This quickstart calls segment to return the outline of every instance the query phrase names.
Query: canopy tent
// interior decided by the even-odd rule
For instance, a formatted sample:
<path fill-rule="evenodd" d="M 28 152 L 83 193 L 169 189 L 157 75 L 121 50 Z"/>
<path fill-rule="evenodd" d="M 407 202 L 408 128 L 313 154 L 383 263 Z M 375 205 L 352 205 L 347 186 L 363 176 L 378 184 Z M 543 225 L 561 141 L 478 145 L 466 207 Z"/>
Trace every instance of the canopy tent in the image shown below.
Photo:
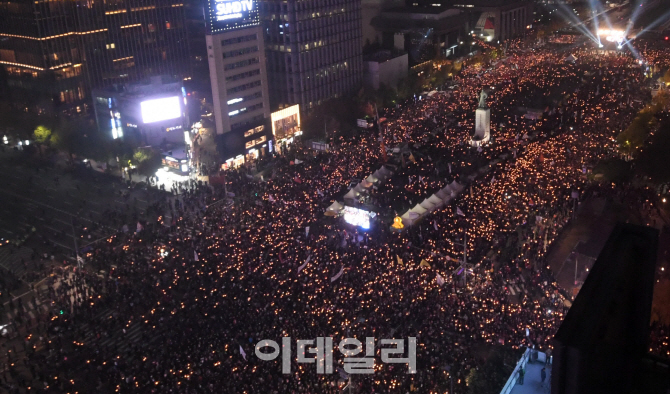
<path fill-rule="evenodd" d="M 446 189 L 442 189 L 433 195 L 434 196 L 438 198 L 442 201 L 446 203 L 446 200 L 451 198 L 450 192 L 446 191 L 444 190 Z"/>
<path fill-rule="evenodd" d="M 405 226 L 410 226 L 412 225 L 419 219 L 420 215 L 415 212 L 413 212 L 409 210 L 401 217 L 402 221 Z"/>
<path fill-rule="evenodd" d="M 464 186 L 455 181 L 453 181 L 449 186 L 458 194 L 459 194 L 464 190 Z"/>
<path fill-rule="evenodd" d="M 437 208 L 440 208 L 444 203 L 445 202 L 434 194 L 427 199 Z"/>
<path fill-rule="evenodd" d="M 347 200 L 355 200 L 360 194 L 361 193 L 352 188 L 345 194 L 344 199 Z"/>
<path fill-rule="evenodd" d="M 415 212 L 421 216 L 422 216 L 427 213 L 427 210 L 424 208 L 419 204 L 418 204 L 410 210 L 413 212 Z"/>
<path fill-rule="evenodd" d="M 343 205 L 336 201 L 335 201 L 325 210 L 335 212 L 340 212 L 344 207 Z"/>
<path fill-rule="evenodd" d="M 360 183 L 356 185 L 352 190 L 354 190 L 359 194 L 366 190 L 366 188 Z"/>
<path fill-rule="evenodd" d="M 381 178 L 385 179 L 390 177 L 393 173 L 393 172 L 388 169 L 384 166 L 383 166 L 378 170 L 381 176 Z"/>
<path fill-rule="evenodd" d="M 371 187 L 372 185 L 373 187 L 373 183 L 368 181 L 365 179 L 358 184 L 361 186 L 366 189 Z"/>
<path fill-rule="evenodd" d="M 421 202 L 419 206 L 420 206 L 425 209 L 427 210 L 425 211 L 431 212 L 435 210 L 436 208 L 435 204 L 428 200 L 430 199 L 426 199 L 422 202 Z"/>
<path fill-rule="evenodd" d="M 374 174 L 370 174 L 365 180 L 366 181 L 372 184 L 373 184 L 379 181 L 379 180 Z"/>

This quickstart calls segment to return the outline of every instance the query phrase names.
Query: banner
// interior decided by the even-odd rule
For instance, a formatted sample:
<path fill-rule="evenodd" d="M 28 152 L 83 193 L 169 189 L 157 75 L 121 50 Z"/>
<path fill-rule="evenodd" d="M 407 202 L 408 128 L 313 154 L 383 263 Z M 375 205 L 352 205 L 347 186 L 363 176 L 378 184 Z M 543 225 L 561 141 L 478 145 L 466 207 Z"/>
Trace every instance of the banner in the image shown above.
<path fill-rule="evenodd" d="M 339 272 L 335 276 L 331 278 L 331 283 L 339 279 L 343 273 L 343 271 L 344 267 L 342 267 Z"/>

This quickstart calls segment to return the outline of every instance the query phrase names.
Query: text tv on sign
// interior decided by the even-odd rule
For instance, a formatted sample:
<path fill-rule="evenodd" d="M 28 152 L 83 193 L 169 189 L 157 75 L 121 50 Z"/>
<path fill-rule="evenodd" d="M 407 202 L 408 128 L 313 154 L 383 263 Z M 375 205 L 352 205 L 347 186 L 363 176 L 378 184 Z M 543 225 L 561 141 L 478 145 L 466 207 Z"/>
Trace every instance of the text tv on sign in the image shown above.
<path fill-rule="evenodd" d="M 149 100 L 141 102 L 141 113 L 144 124 L 151 123 L 178 118 L 182 116 L 180 102 L 180 100 L 178 96 L 171 97 Z"/>
<path fill-rule="evenodd" d="M 243 17 L 243 12 L 249 12 L 253 10 L 253 0 L 242 0 L 232 1 L 220 0 L 216 0 L 215 8 L 216 20 L 221 21 L 233 19 L 238 19 Z"/>

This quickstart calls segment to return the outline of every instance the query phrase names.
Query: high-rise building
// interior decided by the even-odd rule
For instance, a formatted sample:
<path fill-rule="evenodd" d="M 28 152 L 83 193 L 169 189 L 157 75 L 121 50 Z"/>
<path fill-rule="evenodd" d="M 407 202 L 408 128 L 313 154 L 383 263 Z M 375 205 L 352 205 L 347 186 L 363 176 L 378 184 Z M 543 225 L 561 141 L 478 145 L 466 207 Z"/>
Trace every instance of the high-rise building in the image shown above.
<path fill-rule="evenodd" d="M 40 110 L 84 110 L 90 103 L 90 90 L 115 84 L 136 82 L 155 75 L 168 75 L 181 79 L 189 77 L 188 44 L 182 0 L 154 0 L 151 4 L 134 0 L 97 1 L 87 0 L 64 1 L 24 0 L 13 1 L 0 0 L 0 60 L 0 64 L 11 95 L 8 99 Z"/>
<path fill-rule="evenodd" d="M 330 98 L 346 96 L 360 88 L 363 74 L 361 9 L 361 0 L 263 0 L 260 6 L 265 40 L 271 105 L 274 109 L 287 107 L 298 103 L 304 112 Z"/>
<path fill-rule="evenodd" d="M 270 111 L 263 35 L 259 20 L 258 8 L 255 0 L 236 0 L 230 1 L 208 0 L 205 14 L 207 29 L 206 41 L 213 100 L 213 112 L 217 136 L 217 147 L 225 163 L 229 166 L 237 166 L 248 160 L 253 159 L 271 150 L 269 128 Z"/>

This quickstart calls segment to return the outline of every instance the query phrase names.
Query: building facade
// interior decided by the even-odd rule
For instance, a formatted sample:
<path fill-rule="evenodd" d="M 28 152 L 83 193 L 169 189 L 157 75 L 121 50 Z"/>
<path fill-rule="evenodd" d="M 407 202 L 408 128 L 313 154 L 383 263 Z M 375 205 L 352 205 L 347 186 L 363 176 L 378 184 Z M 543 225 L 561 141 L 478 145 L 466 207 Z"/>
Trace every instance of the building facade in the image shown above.
<path fill-rule="evenodd" d="M 510 39 L 524 35 L 527 30 L 533 22 L 533 13 L 534 3 L 524 0 L 457 0 L 453 6 L 467 12 L 471 15 L 472 33 L 484 38 L 489 41 L 501 41 Z"/>
<path fill-rule="evenodd" d="M 257 3 L 253 0 L 225 1 L 210 0 L 208 4 L 206 15 L 207 32 L 206 41 L 213 100 L 213 112 L 217 136 L 217 147 L 224 163 L 231 168 L 270 152 L 271 147 L 269 122 L 270 110 L 263 34 L 259 21 Z"/>
<path fill-rule="evenodd" d="M 13 2 L 2 0 L 0 6 L 0 65 L 13 100 L 24 106 L 34 106 L 37 111 L 84 111 L 90 104 L 90 90 L 120 83 L 133 83 L 154 75 L 167 75 L 181 79 L 189 77 L 188 44 L 182 0 L 157 0 L 149 4 L 135 0 L 120 0 L 100 2 L 82 0 L 58 2 L 21 0 Z"/>
<path fill-rule="evenodd" d="M 361 0 L 290 0 L 286 1 L 272 0 L 264 0 L 260 5 L 265 39 L 270 96 L 272 109 L 281 109 L 298 103 L 303 112 L 308 110 L 328 99 L 348 95 L 360 88 L 363 74 L 362 47 Z"/>
<path fill-rule="evenodd" d="M 383 84 L 389 87 L 397 88 L 398 84 L 402 79 L 407 78 L 409 69 L 408 53 L 395 53 L 389 50 L 382 50 L 367 57 L 365 62 L 366 66 L 364 84 L 376 90 Z"/>

